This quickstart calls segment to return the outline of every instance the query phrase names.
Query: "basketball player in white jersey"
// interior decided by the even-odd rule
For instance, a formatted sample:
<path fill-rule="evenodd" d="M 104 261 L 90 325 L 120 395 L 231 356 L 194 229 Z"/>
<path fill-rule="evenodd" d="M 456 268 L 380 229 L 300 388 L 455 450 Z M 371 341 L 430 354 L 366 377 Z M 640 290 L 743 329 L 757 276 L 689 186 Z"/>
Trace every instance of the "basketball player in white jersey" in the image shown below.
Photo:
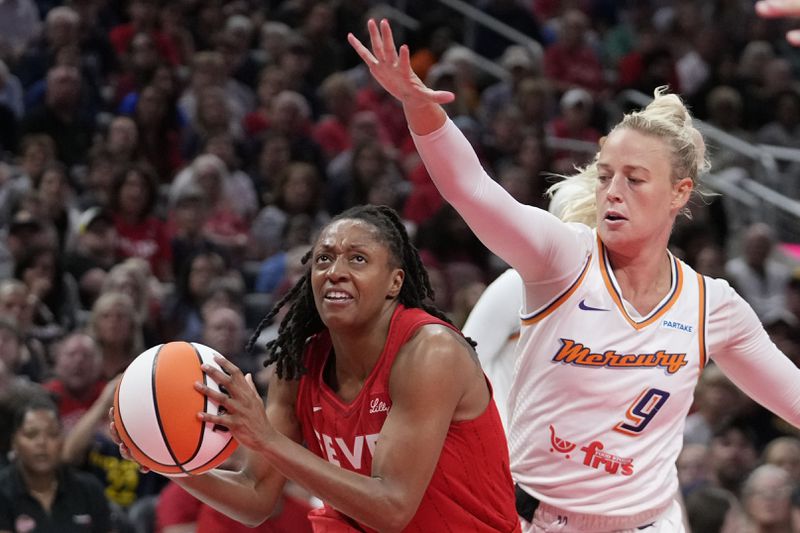
<path fill-rule="evenodd" d="M 657 90 L 654 101 L 642 111 L 628 115 L 609 133 L 592 163 L 566 182 L 592 183 L 591 194 L 573 197 L 564 213 L 593 213 L 597 229 L 578 223 L 565 223 L 543 210 L 518 203 L 483 170 L 473 148 L 440 107 L 454 98 L 453 93 L 428 89 L 410 69 L 408 46 L 396 49 L 388 22 L 369 22 L 371 51 L 351 35 L 347 37 L 369 68 L 374 78 L 401 102 L 417 148 L 440 192 L 459 212 L 483 243 L 518 272 L 524 283 L 520 352 L 508 404 L 509 440 L 512 474 L 518 486 L 518 509 L 526 532 L 684 532 L 676 496 L 678 488 L 675 461 L 681 447 L 683 426 L 699 375 L 709 356 L 747 394 L 795 426 L 800 426 L 800 371 L 772 344 L 753 311 L 724 281 L 704 278 L 670 254 L 666 247 L 675 218 L 684 210 L 700 174 L 707 169 L 704 142 L 679 98 Z"/>
<path fill-rule="evenodd" d="M 495 279 L 484 291 L 468 317 L 462 331 L 477 343 L 477 353 L 483 369 L 492 384 L 496 403 L 504 426 L 508 431 L 507 412 L 507 400 L 513 377 L 514 368 L 518 353 L 517 346 L 520 333 L 520 314 L 524 285 L 518 273 L 510 268 Z M 593 216 L 573 220 L 564 218 L 564 200 L 580 193 L 578 189 L 587 187 L 585 182 L 568 182 L 552 193 L 548 210 L 564 221 L 582 222 L 594 228 L 595 221 Z M 581 216 L 581 213 L 570 213 L 571 216 Z"/>

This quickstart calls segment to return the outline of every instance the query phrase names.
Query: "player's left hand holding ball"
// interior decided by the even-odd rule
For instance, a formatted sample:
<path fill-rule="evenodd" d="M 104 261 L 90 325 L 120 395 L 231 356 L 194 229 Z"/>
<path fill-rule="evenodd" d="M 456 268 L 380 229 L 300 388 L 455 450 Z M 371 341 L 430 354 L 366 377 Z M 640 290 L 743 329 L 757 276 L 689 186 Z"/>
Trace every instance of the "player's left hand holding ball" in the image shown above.
<path fill-rule="evenodd" d="M 198 418 L 204 422 L 221 425 L 228 428 L 236 440 L 242 445 L 255 450 L 262 448 L 275 430 L 268 420 L 263 401 L 256 388 L 251 374 L 244 375 L 238 367 L 222 356 L 216 354 L 214 359 L 223 371 L 205 363 L 201 369 L 226 392 L 219 392 L 199 382 L 195 382 L 195 389 L 220 405 L 224 410 L 224 414 L 198 413 Z"/>

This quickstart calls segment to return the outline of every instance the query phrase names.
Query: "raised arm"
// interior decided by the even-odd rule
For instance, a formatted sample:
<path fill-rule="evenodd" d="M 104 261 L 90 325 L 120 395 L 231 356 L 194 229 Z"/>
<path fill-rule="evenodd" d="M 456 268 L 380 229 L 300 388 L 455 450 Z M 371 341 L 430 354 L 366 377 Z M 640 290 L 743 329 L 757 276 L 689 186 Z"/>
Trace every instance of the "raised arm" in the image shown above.
<path fill-rule="evenodd" d="M 746 302 L 728 286 L 725 286 L 716 306 L 712 299 L 709 317 L 709 349 L 714 360 L 725 374 L 743 391 L 753 399 L 794 426 L 800 428 L 800 370 L 772 342 L 754 312 Z M 711 283 L 724 283 L 717 280 Z"/>
<path fill-rule="evenodd" d="M 343 469 L 316 455 L 272 426 L 273 418 L 252 419 L 247 422 L 249 429 L 243 428 L 235 413 L 237 398 L 243 390 L 236 385 L 228 386 L 225 375 L 211 370 L 209 374 L 224 385 L 234 399 L 231 413 L 220 416 L 208 416 L 207 421 L 227 425 L 241 442 L 265 459 L 286 477 L 293 480 L 342 513 L 372 528 L 382 531 L 400 531 L 415 514 L 436 466 L 450 424 L 454 417 L 474 417 L 481 413 L 489 401 L 489 394 L 478 364 L 469 354 L 466 345 L 444 326 L 425 326 L 398 354 L 390 380 L 392 407 L 381 431 L 373 460 L 372 477 Z M 232 383 L 239 379 L 234 366 L 222 360 L 217 361 L 230 374 Z"/>
<path fill-rule="evenodd" d="M 582 247 L 577 234 L 547 212 L 518 202 L 484 171 L 474 150 L 465 137 L 449 119 L 440 104 L 449 102 L 454 97 L 451 92 L 433 90 L 425 86 L 411 69 L 408 47 L 403 44 L 397 52 L 389 23 L 381 20 L 380 27 L 372 19 L 368 23 L 372 52 L 350 33 L 348 40 L 366 64 L 374 78 L 391 94 L 400 100 L 419 152 L 439 192 L 459 213 L 483 243 L 517 270 L 525 281 L 552 281 L 563 278 L 568 285 L 584 260 L 580 253 Z"/>

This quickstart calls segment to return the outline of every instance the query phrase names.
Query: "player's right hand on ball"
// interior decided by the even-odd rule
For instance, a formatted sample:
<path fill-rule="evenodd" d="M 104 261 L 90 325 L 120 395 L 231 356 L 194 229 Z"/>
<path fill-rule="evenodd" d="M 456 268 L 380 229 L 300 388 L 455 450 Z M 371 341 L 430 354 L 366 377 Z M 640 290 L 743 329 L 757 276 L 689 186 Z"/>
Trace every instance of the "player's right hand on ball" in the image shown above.
<path fill-rule="evenodd" d="M 113 405 L 109 409 L 109 434 L 111 438 L 118 446 L 121 456 L 125 459 L 136 463 L 136 461 L 125 444 L 122 441 L 116 429 L 114 418 L 114 409 Z M 139 464 L 139 469 L 141 473 L 145 473 L 149 472 L 149 469 Z"/>

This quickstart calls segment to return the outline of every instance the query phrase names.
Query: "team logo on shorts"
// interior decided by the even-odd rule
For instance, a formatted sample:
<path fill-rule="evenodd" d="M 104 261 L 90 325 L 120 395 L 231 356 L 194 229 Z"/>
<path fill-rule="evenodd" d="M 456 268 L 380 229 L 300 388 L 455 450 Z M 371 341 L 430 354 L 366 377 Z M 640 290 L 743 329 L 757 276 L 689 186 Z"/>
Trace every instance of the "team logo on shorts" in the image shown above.
<path fill-rule="evenodd" d="M 634 470 L 632 458 L 623 458 L 610 453 L 604 450 L 604 444 L 596 440 L 586 445 L 581 447 L 580 450 L 584 454 L 582 463 L 584 466 L 604 471 L 610 475 L 620 474 L 626 476 L 632 475 Z M 571 459 L 570 453 L 577 448 L 577 444 L 557 436 L 556 431 L 553 425 L 549 425 L 551 447 L 549 452 L 563 454 L 565 459 Z"/>

